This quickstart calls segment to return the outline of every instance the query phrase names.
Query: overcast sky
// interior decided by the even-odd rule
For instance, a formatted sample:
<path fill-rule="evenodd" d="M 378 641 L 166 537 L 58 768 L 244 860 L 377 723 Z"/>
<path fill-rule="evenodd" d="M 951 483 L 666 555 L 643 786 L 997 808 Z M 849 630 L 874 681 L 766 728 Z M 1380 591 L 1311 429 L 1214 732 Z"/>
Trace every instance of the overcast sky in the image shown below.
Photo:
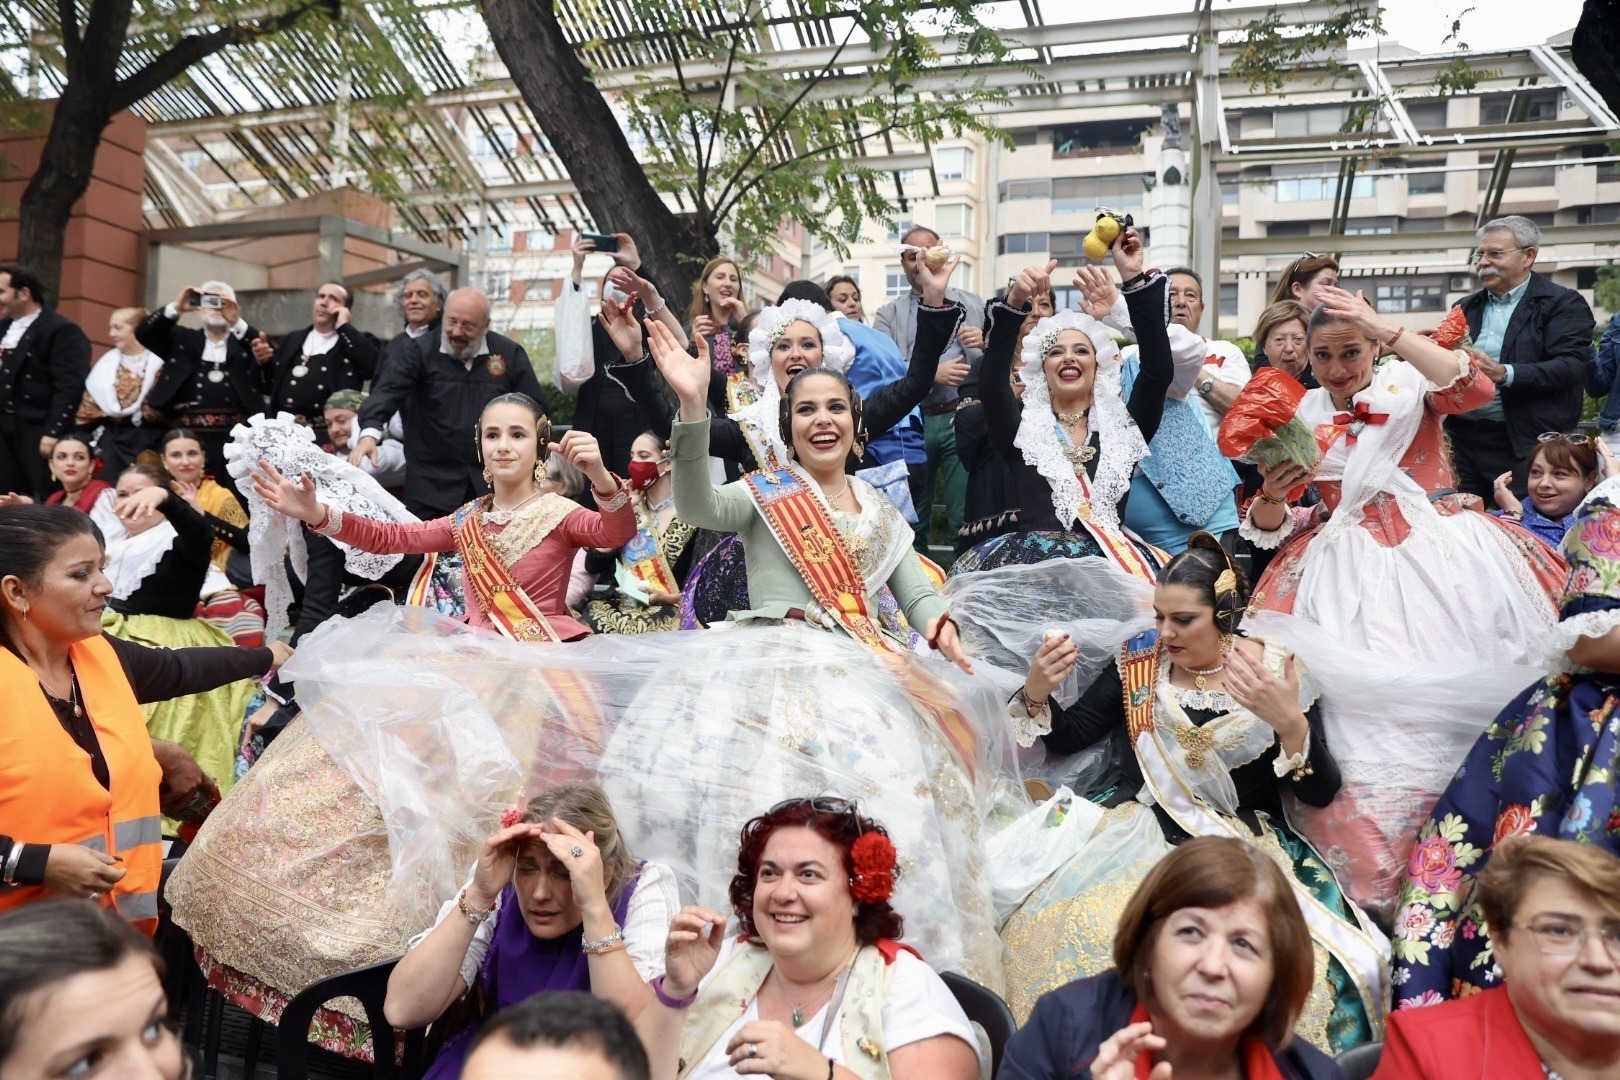
<path fill-rule="evenodd" d="M 1573 28 L 1580 17 L 1581 0 L 1538 0 L 1532 5 L 1520 0 L 1475 0 L 1472 4 L 1451 0 L 1394 0 L 1383 5 L 1387 39 L 1424 52 L 1436 52 L 1449 48 L 1443 43 L 1454 19 L 1470 5 L 1474 10 L 1463 16 L 1463 40 L 1472 48 L 1478 49 L 1539 44 L 1551 37 Z"/>

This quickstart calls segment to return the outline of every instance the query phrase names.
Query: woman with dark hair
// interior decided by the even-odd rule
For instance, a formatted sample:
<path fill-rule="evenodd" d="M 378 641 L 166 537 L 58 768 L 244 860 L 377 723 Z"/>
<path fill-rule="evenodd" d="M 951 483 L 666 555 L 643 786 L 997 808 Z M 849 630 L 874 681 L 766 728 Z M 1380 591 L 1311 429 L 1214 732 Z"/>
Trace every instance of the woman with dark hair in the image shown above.
<path fill-rule="evenodd" d="M 1290 300 L 1301 304 L 1308 313 L 1313 312 L 1324 300 L 1323 290 L 1338 286 L 1340 267 L 1333 257 L 1306 252 L 1292 262 L 1275 287 L 1269 301 L 1273 305 Z"/>
<path fill-rule="evenodd" d="M 858 323 L 866 323 L 859 284 L 849 275 L 840 274 L 830 278 L 824 283 L 823 288 L 834 307 L 842 316 Z"/>
<path fill-rule="evenodd" d="M 611 557 L 586 555 L 589 567 L 594 573 L 612 567 L 615 582 L 607 598 L 590 600 L 583 608 L 584 620 L 598 633 L 640 634 L 681 628 L 680 595 L 696 555 L 698 530 L 680 519 L 675 510 L 668 443 L 649 429 L 632 442 L 628 479 L 637 527 L 636 536 Z"/>
<path fill-rule="evenodd" d="M 104 533 L 117 530 L 116 495 L 112 483 L 94 476 L 97 464 L 95 453 L 89 442 L 75 435 L 67 435 L 58 440 L 49 458 L 50 476 L 61 487 L 43 500 L 45 505 L 64 505 L 90 515 Z M 33 497 L 16 493 L 0 493 L 0 506 L 34 504 Z"/>
<path fill-rule="evenodd" d="M 163 964 L 151 942 L 111 913 L 78 903 L 51 902 L 0 915 L 0 1076 L 8 1080 L 36 1080 L 88 1076 L 149 1077 L 172 1080 L 189 1075 L 189 1062 L 169 1019 L 169 1006 L 162 983 Z"/>
<path fill-rule="evenodd" d="M 113 584 L 103 625 L 112 636 L 145 645 L 172 649 L 240 645 L 253 648 L 263 643 L 262 619 L 252 641 L 240 640 L 213 621 L 198 617 L 198 603 L 208 591 L 216 532 L 209 520 L 175 491 L 172 478 L 150 452 L 118 478 L 116 508 L 119 530 L 107 537 L 105 573 Z M 251 679 L 241 679 L 200 694 L 174 698 L 146 706 L 147 726 L 154 736 L 176 742 L 190 752 L 223 793 L 234 784 L 236 752 L 243 719 L 255 688 Z"/>
<path fill-rule="evenodd" d="M 1516 523 L 1556 550 L 1574 522 L 1575 510 L 1604 475 L 1600 463 L 1609 465 L 1613 476 L 1613 459 L 1602 439 L 1579 433 L 1546 432 L 1540 436 L 1527 461 L 1527 487 L 1530 498 L 1528 507 L 1512 493 L 1512 471 L 1501 474 L 1494 482 L 1493 495 L 1499 507 L 1494 515 Z"/>
<path fill-rule="evenodd" d="M 1073 704 L 1064 708 L 1052 695 L 1078 657 L 1078 646 L 1066 635 L 1053 635 L 1041 646 L 1018 697 L 1027 716 L 1050 721 L 1042 740 L 1049 751 L 1069 755 L 1101 744 L 1111 746 L 1111 764 L 1090 795 L 1108 811 L 1085 846 L 1037 887 L 1003 927 L 1011 1005 L 1023 1016 L 1041 993 L 1071 979 L 1093 976 L 1109 963 L 1100 939 L 1083 929 L 1094 926 L 1176 845 L 1198 835 L 1240 839 L 1294 869 L 1292 887 L 1327 960 L 1317 969 L 1304 1034 L 1323 1049 L 1340 1050 L 1377 1036 L 1382 1012 L 1387 943 L 1360 911 L 1347 901 L 1322 860 L 1288 823 L 1290 801 L 1319 806 L 1331 803 L 1339 789 L 1339 769 L 1323 736 L 1314 693 L 1302 688 L 1300 668 L 1284 646 L 1240 633 L 1249 594 L 1241 572 L 1213 535 L 1198 532 L 1160 574 L 1153 593 L 1153 629 L 1120 645 L 1116 663 L 1105 669 Z"/>
<path fill-rule="evenodd" d="M 426 1074 L 429 1078 L 457 1076 L 472 1043 L 489 1017 L 536 994 L 585 990 L 613 1004 L 632 1020 L 654 1001 L 648 981 L 664 973 L 663 942 L 680 904 L 674 876 L 668 868 L 633 858 L 605 792 L 594 782 L 574 781 L 554 785 L 528 801 L 521 813 L 514 808 L 485 844 L 468 882 L 441 910 L 433 928 L 417 936 L 390 976 L 385 1013 L 395 1028 L 408 1029 L 438 1022 L 457 1002 L 465 1002 L 465 1025 L 445 1042 Z"/>
<path fill-rule="evenodd" d="M 1291 615 L 1306 626 L 1279 631 L 1319 674 L 1335 666 L 1304 640 L 1313 637 L 1359 672 L 1360 689 L 1331 695 L 1323 718 L 1345 776 L 1345 795 L 1330 808 L 1305 814 L 1299 821 L 1334 864 L 1354 900 L 1388 918 L 1415 831 L 1490 716 L 1534 678 L 1566 568 L 1549 547 L 1455 492 L 1442 432 L 1443 419 L 1487 402 L 1495 389 L 1471 357 L 1389 323 L 1362 296 L 1325 286 L 1307 328 L 1310 362 L 1320 386 L 1305 393 L 1296 416 L 1327 445 L 1313 472 L 1287 462 L 1268 470 L 1239 530 L 1255 548 L 1277 552 L 1255 588 L 1267 611 Z M 1291 503 L 1306 482 L 1313 483 L 1331 516 Z"/>
<path fill-rule="evenodd" d="M 292 654 L 287 648 L 149 648 L 104 634 L 101 615 L 113 585 L 102 571 L 105 553 L 99 531 L 90 517 L 64 506 L 0 506 L 0 716 L 0 859 L 0 912 L 32 904 L 51 895 L 97 899 L 151 932 L 156 922 L 156 890 L 161 869 L 160 814 L 178 815 L 212 789 L 194 759 L 176 744 L 151 739 L 140 704 L 205 691 L 239 679 L 263 676 Z"/>
<path fill-rule="evenodd" d="M 213 528 L 215 536 L 211 551 L 212 566 L 201 585 L 198 617 L 232 637 L 240 645 L 262 645 L 267 622 L 266 612 L 257 600 L 241 592 L 256 583 L 250 564 L 249 518 L 236 493 L 203 472 L 206 459 L 202 444 L 191 430 L 179 428 L 165 432 L 160 443 L 163 465 L 173 480 L 168 485 Z"/>
<path fill-rule="evenodd" d="M 1190 839 L 1160 859 L 1130 896 L 1112 933 L 1111 968 L 1042 995 L 1028 1021 L 1008 1042 L 1001 1076 L 1007 1080 L 1062 1080 L 1082 1074 L 1095 1080 L 1167 1080 L 1172 1076 L 1242 1076 L 1250 1080 L 1337 1080 L 1340 1070 L 1317 1048 L 1295 1035 L 1306 1016 L 1317 975 L 1312 933 L 1290 880 L 1265 851 L 1240 839 L 1214 836 Z"/>
<path fill-rule="evenodd" d="M 726 937 L 726 916 L 705 907 L 684 907 L 669 928 L 664 975 L 652 983 L 657 1002 L 636 1022 L 658 1077 L 700 1080 L 750 1074 L 842 1080 L 883 1074 L 899 1080 L 969 1080 L 979 1074 L 976 1036 L 942 979 L 901 942 L 902 918 L 890 905 L 898 854 L 884 827 L 841 798 L 792 799 L 745 823 L 729 895 L 740 935 Z"/>

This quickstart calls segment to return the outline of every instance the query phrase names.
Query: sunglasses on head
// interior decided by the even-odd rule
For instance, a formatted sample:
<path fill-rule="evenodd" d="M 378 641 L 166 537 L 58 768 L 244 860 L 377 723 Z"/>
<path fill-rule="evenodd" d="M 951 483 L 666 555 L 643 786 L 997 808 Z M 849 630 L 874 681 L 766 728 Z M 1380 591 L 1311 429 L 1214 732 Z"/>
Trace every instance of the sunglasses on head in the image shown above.
<path fill-rule="evenodd" d="M 1294 278 L 1303 262 L 1307 259 L 1314 259 L 1323 258 L 1320 254 L 1309 251 L 1304 251 L 1291 265 L 1287 277 L 1290 281 Z"/>
<path fill-rule="evenodd" d="M 1566 442 L 1572 445 L 1584 445 L 1591 442 L 1591 437 L 1587 435 L 1578 433 L 1565 433 L 1553 431 L 1541 433 L 1537 438 L 1538 443 L 1550 443 L 1560 441 Z"/>
<path fill-rule="evenodd" d="M 855 802 L 834 796 L 820 796 L 808 798 L 804 797 L 786 799 L 771 807 L 767 813 L 772 815 L 790 808 L 807 804 L 818 812 L 832 814 L 853 814 L 857 811 Z"/>

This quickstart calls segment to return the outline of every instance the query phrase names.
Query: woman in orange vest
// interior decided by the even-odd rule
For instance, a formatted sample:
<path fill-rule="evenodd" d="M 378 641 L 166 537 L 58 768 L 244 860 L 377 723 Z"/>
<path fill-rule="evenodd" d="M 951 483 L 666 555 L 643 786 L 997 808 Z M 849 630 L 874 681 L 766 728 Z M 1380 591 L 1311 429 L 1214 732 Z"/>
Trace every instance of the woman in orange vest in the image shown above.
<path fill-rule="evenodd" d="M 102 572 L 104 542 L 97 526 L 84 513 L 62 506 L 0 506 L 0 835 L 0 912 L 53 895 L 93 899 L 116 910 L 149 933 L 155 925 L 162 855 L 160 817 L 208 797 L 211 787 L 194 760 L 178 746 L 150 739 L 140 703 L 205 691 L 238 679 L 262 677 L 292 655 L 288 647 L 152 649 L 103 635 L 101 613 L 113 586 Z"/>

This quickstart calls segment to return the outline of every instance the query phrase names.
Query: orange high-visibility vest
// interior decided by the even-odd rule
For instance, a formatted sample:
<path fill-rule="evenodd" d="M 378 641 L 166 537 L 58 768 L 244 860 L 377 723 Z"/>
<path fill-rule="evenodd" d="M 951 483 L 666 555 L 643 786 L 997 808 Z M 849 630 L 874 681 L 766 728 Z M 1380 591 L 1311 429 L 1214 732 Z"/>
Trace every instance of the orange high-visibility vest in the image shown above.
<path fill-rule="evenodd" d="M 72 645 L 69 655 L 78 680 L 81 704 L 97 735 L 110 774 L 111 790 L 104 789 L 94 775 L 89 755 L 75 743 L 52 710 L 34 672 L 8 649 L 0 648 L 0 830 L 18 842 L 37 844 L 78 844 L 119 857 L 127 874 L 101 901 L 149 935 L 155 932 L 162 857 L 159 791 L 162 776 L 141 709 L 113 648 L 98 636 Z M 41 886 L 0 886 L 0 912 L 55 895 Z"/>

